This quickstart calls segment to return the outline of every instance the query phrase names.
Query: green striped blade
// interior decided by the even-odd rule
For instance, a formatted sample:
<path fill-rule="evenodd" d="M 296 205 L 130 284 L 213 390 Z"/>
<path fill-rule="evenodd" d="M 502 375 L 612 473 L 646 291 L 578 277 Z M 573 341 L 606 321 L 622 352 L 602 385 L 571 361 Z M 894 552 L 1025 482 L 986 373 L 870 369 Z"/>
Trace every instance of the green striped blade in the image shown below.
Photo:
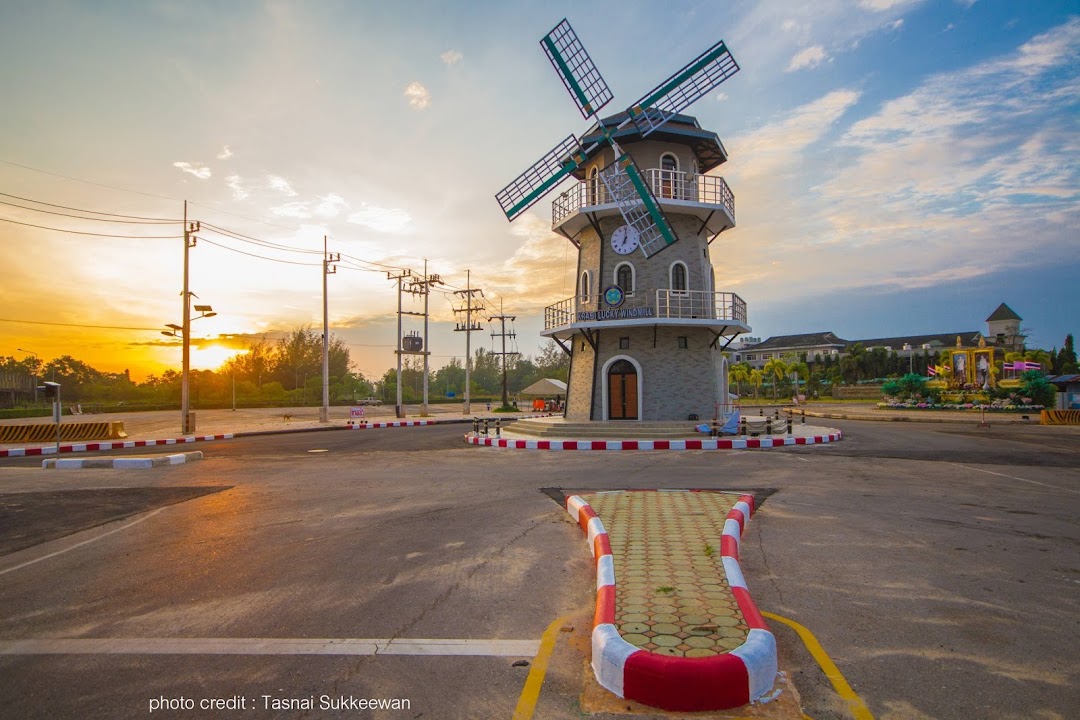
<path fill-rule="evenodd" d="M 585 120 L 594 115 L 612 99 L 613 95 L 568 22 L 564 19 L 539 42 Z"/>
<path fill-rule="evenodd" d="M 693 61 L 652 90 L 630 107 L 627 111 L 643 137 L 647 136 L 702 97 L 710 92 L 737 72 L 740 68 L 722 40 Z"/>
<path fill-rule="evenodd" d="M 566 178 L 584 162 L 585 157 L 579 141 L 574 135 L 570 135 L 526 171 L 496 194 L 496 199 L 510 222 L 525 211 Z"/>

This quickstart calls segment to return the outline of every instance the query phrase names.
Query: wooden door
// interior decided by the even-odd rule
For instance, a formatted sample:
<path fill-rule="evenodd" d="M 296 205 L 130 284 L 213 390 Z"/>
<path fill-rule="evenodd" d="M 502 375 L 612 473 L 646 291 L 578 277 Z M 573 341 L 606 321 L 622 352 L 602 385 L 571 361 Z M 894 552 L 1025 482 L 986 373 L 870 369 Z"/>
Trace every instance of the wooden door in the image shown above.
<path fill-rule="evenodd" d="M 624 359 L 613 364 L 609 370 L 608 377 L 608 392 L 609 410 L 608 419 L 613 420 L 625 419 L 634 420 L 638 418 L 637 405 L 637 381 L 636 370 L 632 364 Z"/>

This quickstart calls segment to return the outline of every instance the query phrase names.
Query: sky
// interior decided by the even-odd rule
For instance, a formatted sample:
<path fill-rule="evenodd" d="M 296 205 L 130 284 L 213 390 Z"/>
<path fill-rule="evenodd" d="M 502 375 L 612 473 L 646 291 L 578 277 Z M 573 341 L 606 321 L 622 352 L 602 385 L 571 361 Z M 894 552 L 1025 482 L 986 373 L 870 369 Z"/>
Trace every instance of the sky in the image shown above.
<path fill-rule="evenodd" d="M 180 343 L 159 333 L 166 323 L 180 323 L 183 253 L 180 224 L 109 223 L 88 219 L 183 218 L 203 223 L 190 257 L 190 288 L 219 314 L 192 322 L 193 367 L 212 369 L 253 339 L 274 340 L 298 325 L 322 326 L 322 242 L 347 259 L 327 281 L 330 330 L 348 343 L 358 371 L 375 377 L 394 365 L 397 293 L 386 268 L 435 273 L 446 283 L 430 296 L 432 367 L 465 355 L 465 334 L 454 331 L 455 288 L 482 287 L 488 314 L 512 315 L 516 350 L 535 356 L 542 344 L 543 308 L 573 295 L 575 250 L 551 229 L 550 196 L 509 224 L 493 195 L 568 134 L 588 129 L 548 62 L 538 40 L 567 17 L 616 97 L 604 111 L 618 112 L 721 38 L 740 64 L 740 72 L 687 110 L 728 148 L 729 161 L 716 169 L 735 193 L 737 227 L 713 241 L 717 288 L 745 298 L 753 337 L 828 330 L 848 339 L 978 330 L 1001 301 L 1021 315 L 1031 346 L 1051 348 L 1080 327 L 1080 8 L 1072 1 L 880 0 L 535 3 L 519 0 L 459 2 L 77 2 L 8 0 L 0 5 L 0 355 L 75 356 L 108 373 L 129 369 L 136 380 L 180 365 Z M 472 337 L 473 349 L 495 343 L 488 325 Z M 404 331 L 423 330 L 419 318 L 406 315 Z M 421 311 L 420 298 L 405 295 L 405 310 Z"/>

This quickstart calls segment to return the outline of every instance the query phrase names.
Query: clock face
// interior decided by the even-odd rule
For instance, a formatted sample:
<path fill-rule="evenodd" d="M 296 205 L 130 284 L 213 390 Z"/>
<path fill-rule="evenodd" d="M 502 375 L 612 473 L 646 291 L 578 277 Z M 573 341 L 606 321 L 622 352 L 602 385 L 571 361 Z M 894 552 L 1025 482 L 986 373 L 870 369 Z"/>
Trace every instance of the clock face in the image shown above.
<path fill-rule="evenodd" d="M 618 255 L 627 255 L 631 253 L 639 247 L 639 234 L 637 230 L 631 226 L 627 225 L 623 225 L 615 230 L 611 237 L 611 247 Z"/>

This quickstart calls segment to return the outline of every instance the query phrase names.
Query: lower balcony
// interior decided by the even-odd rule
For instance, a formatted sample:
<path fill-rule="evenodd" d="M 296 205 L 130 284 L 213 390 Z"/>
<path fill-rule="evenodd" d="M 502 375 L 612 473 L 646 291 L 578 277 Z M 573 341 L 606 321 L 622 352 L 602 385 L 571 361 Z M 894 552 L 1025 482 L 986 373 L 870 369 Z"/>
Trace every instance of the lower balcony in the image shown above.
<path fill-rule="evenodd" d="M 677 325 L 705 327 L 724 337 L 748 332 L 746 302 L 735 293 L 658 289 L 653 291 L 629 293 L 618 307 L 607 305 L 602 295 L 575 296 L 545 308 L 545 325 L 541 335 L 566 339 L 579 330 L 603 328 L 661 325 Z"/>

